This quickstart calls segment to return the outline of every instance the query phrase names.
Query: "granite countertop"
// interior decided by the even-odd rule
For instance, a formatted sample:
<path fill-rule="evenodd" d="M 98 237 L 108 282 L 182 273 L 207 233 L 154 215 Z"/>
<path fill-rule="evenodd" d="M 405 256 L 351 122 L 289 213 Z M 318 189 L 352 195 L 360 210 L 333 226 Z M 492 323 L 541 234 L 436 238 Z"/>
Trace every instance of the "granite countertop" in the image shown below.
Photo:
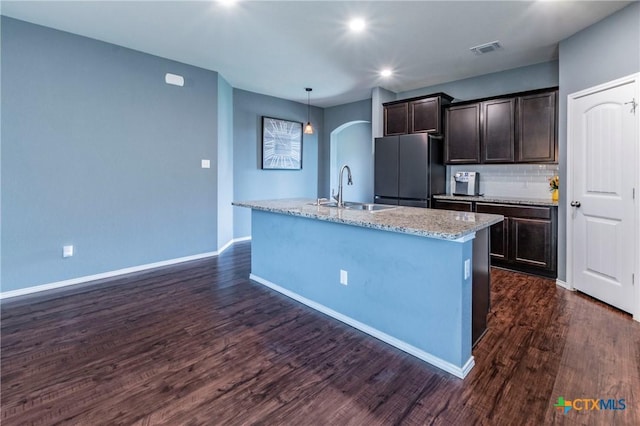
<path fill-rule="evenodd" d="M 499 215 L 451 211 L 400 206 L 390 209 L 371 212 L 367 211 L 350 210 L 342 208 L 312 205 L 317 200 L 311 199 L 282 199 L 280 200 L 238 201 L 231 203 L 236 206 L 277 213 L 382 230 L 448 240 L 457 240 L 503 220 L 503 216 Z"/>
<path fill-rule="evenodd" d="M 558 201 L 552 201 L 550 197 L 548 199 L 544 198 L 509 197 L 505 196 L 473 196 L 455 195 L 441 194 L 432 196 L 436 199 L 462 201 L 483 202 L 509 204 L 543 206 L 553 207 L 554 206 L 558 206 Z"/>

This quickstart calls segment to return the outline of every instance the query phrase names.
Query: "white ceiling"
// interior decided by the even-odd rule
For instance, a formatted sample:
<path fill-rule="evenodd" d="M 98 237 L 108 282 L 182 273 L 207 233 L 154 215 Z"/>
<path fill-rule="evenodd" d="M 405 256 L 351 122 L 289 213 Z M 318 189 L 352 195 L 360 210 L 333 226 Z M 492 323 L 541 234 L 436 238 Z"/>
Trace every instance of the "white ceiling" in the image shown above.
<path fill-rule="evenodd" d="M 372 87 L 381 86 L 396 93 L 469 77 L 556 59 L 558 42 L 624 7 L 629 1 L 265 1 L 241 1 L 229 8 L 214 0 L 204 1 L 1 1 L 1 13 L 7 16 L 78 34 L 219 72 L 233 87 L 306 103 L 305 87 L 312 87 L 311 104 L 325 107 L 368 98 Z M 504 48 L 479 57 L 469 51 L 470 46 L 500 40 Z M 349 33 L 347 22 L 352 17 L 363 17 L 369 25 L 362 34 Z M 392 67 L 396 73 L 388 79 L 379 78 L 378 71 L 384 67 Z"/>

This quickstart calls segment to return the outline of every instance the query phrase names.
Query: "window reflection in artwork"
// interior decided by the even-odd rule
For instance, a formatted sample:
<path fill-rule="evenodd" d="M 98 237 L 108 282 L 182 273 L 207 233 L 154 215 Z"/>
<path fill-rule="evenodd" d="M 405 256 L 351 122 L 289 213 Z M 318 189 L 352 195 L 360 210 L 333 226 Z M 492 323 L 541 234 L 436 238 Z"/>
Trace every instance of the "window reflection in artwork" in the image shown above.
<path fill-rule="evenodd" d="M 277 169 L 296 170 L 302 168 L 302 123 L 263 116 L 262 119 L 263 130 L 262 149 L 262 169 Z"/>

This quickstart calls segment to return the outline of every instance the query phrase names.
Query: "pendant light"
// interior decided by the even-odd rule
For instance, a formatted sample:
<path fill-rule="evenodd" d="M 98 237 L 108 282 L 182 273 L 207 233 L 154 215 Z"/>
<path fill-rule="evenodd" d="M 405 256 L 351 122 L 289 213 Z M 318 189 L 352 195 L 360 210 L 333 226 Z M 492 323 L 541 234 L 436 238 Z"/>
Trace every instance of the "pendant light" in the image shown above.
<path fill-rule="evenodd" d="M 314 131 L 312 126 L 310 122 L 310 93 L 312 90 L 312 88 L 304 88 L 307 92 L 308 96 L 308 121 L 304 129 L 304 134 L 313 134 Z"/>

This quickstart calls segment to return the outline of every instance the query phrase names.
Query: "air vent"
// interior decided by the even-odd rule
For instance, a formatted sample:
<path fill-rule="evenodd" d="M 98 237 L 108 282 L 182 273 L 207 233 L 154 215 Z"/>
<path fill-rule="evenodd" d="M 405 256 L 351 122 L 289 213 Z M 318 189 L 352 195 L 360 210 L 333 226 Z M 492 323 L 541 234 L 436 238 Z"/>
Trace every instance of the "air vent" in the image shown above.
<path fill-rule="evenodd" d="M 492 41 L 494 42 L 487 43 L 470 48 L 470 50 L 476 54 L 477 55 L 481 55 L 487 53 L 492 52 L 496 50 L 502 49 L 502 47 L 499 41 Z"/>

